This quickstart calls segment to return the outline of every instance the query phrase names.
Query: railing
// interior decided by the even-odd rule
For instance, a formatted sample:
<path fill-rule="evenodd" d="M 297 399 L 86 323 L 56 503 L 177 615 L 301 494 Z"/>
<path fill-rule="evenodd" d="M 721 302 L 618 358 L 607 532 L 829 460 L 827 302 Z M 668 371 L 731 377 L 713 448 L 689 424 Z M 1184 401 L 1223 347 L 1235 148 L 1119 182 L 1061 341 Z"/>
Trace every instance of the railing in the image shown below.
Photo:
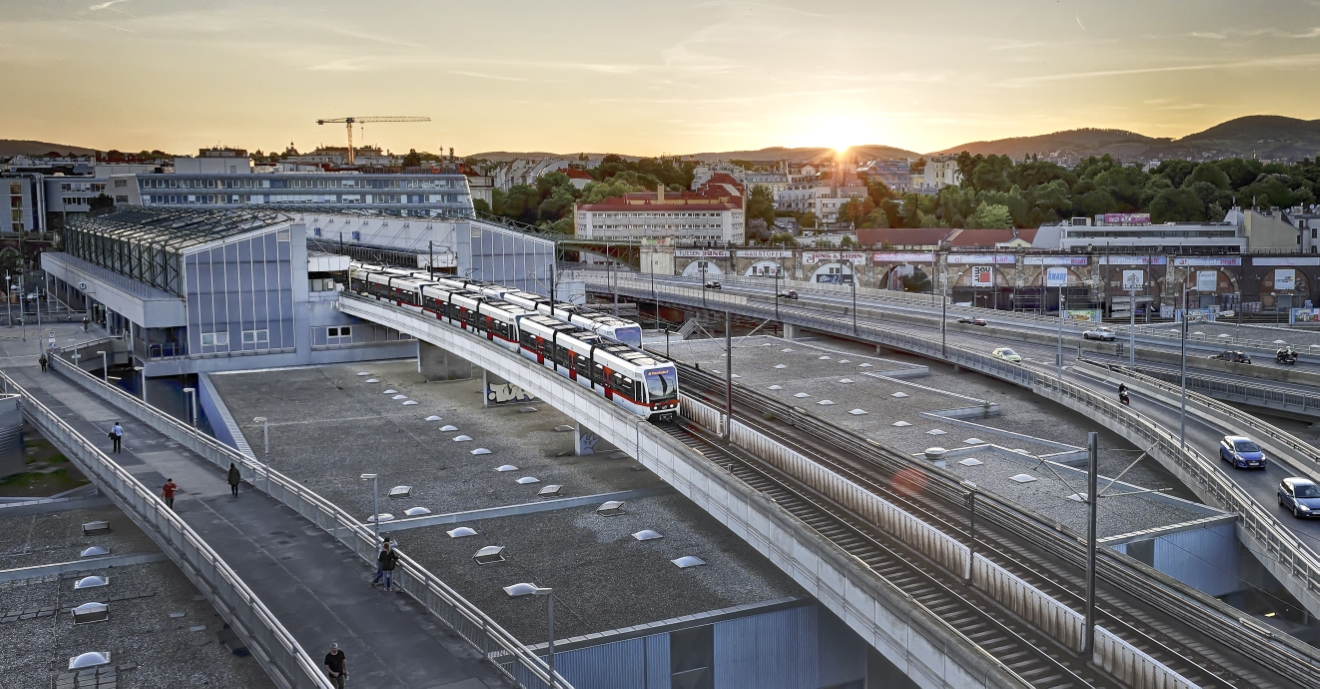
<path fill-rule="evenodd" d="M 1320 415 L 1320 395 L 1305 394 L 1292 390 L 1268 386 L 1258 379 L 1249 384 L 1233 380 L 1207 376 L 1201 371 L 1193 370 L 1187 374 L 1187 388 L 1212 397 L 1227 398 L 1262 407 L 1287 410 Z M 1168 383 L 1182 380 L 1179 371 L 1148 368 L 1139 365 L 1135 373 Z"/>
<path fill-rule="evenodd" d="M 185 574 L 211 601 L 276 683 L 284 689 L 306 688 L 329 689 L 330 685 L 320 667 L 218 554 L 150 490 L 4 373 L 0 373 L 8 392 L 20 394 L 25 413 L 45 436 L 60 447 L 111 497 L 114 502 L 166 551 Z"/>
<path fill-rule="evenodd" d="M 378 552 L 378 543 L 373 530 L 321 496 L 280 473 L 154 408 L 143 404 L 141 400 L 114 386 L 110 386 L 60 357 L 54 357 L 55 368 L 95 394 L 221 468 L 226 469 L 231 462 L 238 466 L 242 475 L 257 489 L 265 492 L 324 530 L 368 563 L 374 563 Z M 395 583 L 498 667 L 511 679 L 530 689 L 549 688 L 549 668 L 545 662 L 487 615 L 400 550 L 400 561 L 395 573 Z M 556 687 L 572 689 L 572 685 L 556 673 Z"/>

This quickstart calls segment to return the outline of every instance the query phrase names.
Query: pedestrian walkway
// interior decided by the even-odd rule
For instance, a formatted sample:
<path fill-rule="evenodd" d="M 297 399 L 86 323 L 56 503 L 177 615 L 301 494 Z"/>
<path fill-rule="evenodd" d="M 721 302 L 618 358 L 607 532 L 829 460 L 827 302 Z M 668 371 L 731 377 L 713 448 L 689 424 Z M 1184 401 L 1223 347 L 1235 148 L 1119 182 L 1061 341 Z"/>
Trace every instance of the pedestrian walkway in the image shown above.
<path fill-rule="evenodd" d="M 34 356 L 29 365 L 7 367 L 7 373 L 91 441 L 109 451 L 108 430 L 116 420 L 124 423 L 123 453 L 109 456 L 157 493 L 168 477 L 179 485 L 174 509 L 238 574 L 319 664 L 334 641 L 347 655 L 350 670 L 349 687 L 406 687 L 410 689 L 476 689 L 513 686 L 459 637 L 450 637 L 442 626 L 406 595 L 386 593 L 368 586 L 372 571 L 364 561 L 300 515 L 244 484 L 238 497 L 233 497 L 223 472 L 173 441 L 87 393 L 57 373 L 41 373 Z"/>

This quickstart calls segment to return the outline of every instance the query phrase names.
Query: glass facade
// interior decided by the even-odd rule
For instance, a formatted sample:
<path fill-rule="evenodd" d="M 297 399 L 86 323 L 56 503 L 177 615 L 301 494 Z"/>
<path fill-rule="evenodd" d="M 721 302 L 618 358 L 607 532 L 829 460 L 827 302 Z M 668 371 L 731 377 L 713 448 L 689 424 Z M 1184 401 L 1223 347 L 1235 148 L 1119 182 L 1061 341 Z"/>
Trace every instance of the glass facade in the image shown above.
<path fill-rule="evenodd" d="M 288 229 L 279 229 L 186 254 L 185 265 L 189 352 L 204 355 L 293 349 L 295 345 L 291 237 Z"/>

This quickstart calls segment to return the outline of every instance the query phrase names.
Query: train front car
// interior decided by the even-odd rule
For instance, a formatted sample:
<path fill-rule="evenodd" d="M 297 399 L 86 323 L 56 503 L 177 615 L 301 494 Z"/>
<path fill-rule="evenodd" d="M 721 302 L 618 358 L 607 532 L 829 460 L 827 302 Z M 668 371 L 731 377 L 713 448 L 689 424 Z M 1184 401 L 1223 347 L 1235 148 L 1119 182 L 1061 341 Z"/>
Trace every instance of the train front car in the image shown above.
<path fill-rule="evenodd" d="M 653 422 L 668 423 L 674 421 L 679 412 L 678 380 L 675 365 L 666 362 L 661 365 L 643 368 L 642 372 L 645 383 L 646 397 L 645 402 L 649 408 L 648 420 Z"/>

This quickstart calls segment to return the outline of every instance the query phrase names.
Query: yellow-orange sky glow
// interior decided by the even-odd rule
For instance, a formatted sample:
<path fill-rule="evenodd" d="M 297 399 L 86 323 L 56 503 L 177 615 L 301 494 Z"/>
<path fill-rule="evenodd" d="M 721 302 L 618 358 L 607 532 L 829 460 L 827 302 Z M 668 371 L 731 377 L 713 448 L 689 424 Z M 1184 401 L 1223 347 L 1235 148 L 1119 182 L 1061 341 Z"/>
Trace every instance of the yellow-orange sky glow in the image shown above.
<path fill-rule="evenodd" d="M 105 149 L 187 151 L 217 143 L 266 150 L 343 143 L 343 126 L 316 127 L 315 119 L 351 115 L 425 115 L 432 123 L 367 126 L 366 139 L 397 151 L 454 146 L 460 155 L 489 151 L 616 152 L 647 155 L 786 146 L 884 144 L 925 153 L 972 141 L 1084 127 L 1124 128 L 1155 136 L 1181 136 L 1244 114 L 1278 114 L 1310 119 L 1320 116 L 1320 5 L 1302 0 L 1004 0 L 745 2 L 515 2 L 493 3 L 202 0 L 0 0 L 0 138 L 33 139 Z"/>

